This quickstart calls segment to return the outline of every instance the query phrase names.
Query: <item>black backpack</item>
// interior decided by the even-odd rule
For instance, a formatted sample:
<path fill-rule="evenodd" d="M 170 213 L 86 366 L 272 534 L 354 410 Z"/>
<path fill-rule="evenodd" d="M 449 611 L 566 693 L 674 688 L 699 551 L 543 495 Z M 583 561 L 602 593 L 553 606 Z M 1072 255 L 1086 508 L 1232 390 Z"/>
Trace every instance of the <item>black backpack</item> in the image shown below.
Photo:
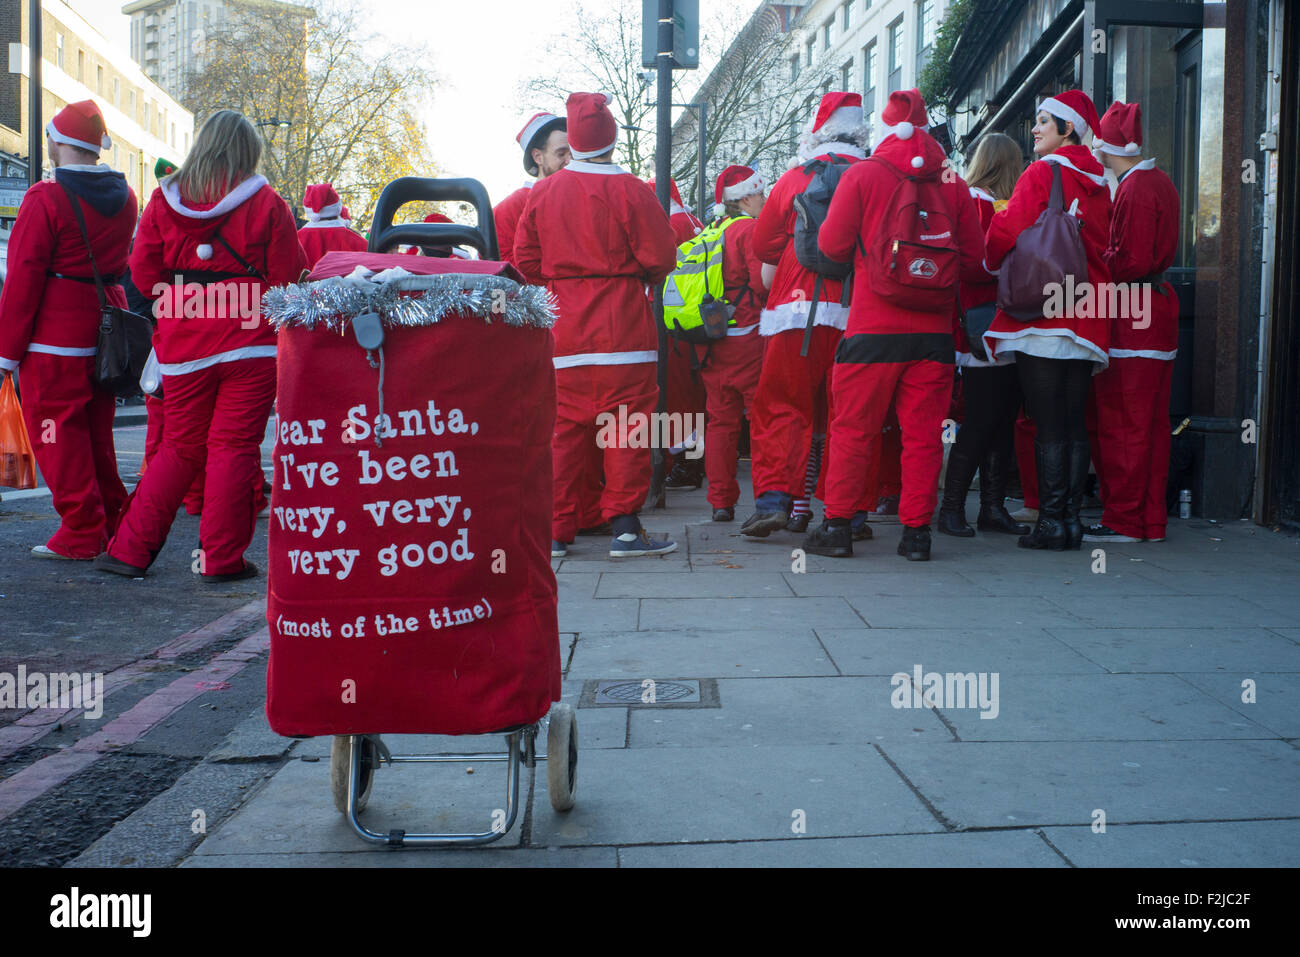
<path fill-rule="evenodd" d="M 851 166 L 847 159 L 832 153 L 830 163 L 817 159 L 803 166 L 804 172 L 813 174 L 804 191 L 795 197 L 793 203 L 796 214 L 796 221 L 793 238 L 797 260 L 802 266 L 819 275 L 839 279 L 850 276 L 853 264 L 836 262 L 823 255 L 818 246 L 818 233 L 825 220 L 833 194 L 843 174 Z"/>

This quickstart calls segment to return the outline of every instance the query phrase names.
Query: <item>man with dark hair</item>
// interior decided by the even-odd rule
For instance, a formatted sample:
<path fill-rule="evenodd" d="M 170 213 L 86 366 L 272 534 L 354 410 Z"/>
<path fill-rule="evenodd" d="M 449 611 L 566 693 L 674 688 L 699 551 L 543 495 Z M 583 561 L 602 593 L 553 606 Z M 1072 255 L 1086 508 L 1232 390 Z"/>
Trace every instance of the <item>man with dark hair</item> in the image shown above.
<path fill-rule="evenodd" d="M 563 117 L 543 112 L 531 117 L 517 136 L 517 141 L 522 149 L 524 170 L 535 180 L 545 179 L 567 166 L 571 158 L 567 135 L 567 120 Z M 527 203 L 534 182 L 530 181 L 500 202 L 494 210 L 500 260 L 513 262 L 514 239 L 517 223 Z"/>

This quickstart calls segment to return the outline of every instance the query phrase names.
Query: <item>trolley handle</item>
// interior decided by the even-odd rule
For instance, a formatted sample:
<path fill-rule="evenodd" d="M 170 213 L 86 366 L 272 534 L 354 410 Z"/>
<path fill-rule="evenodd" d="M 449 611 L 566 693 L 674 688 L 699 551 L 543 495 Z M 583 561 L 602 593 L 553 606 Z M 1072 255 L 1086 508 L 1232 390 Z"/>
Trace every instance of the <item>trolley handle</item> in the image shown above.
<path fill-rule="evenodd" d="M 452 178 L 402 177 L 388 184 L 382 192 L 375 210 L 368 251 L 381 252 L 399 243 L 422 245 L 468 245 L 476 248 L 484 259 L 499 260 L 499 250 L 491 204 L 486 190 L 480 182 L 471 178 Z M 455 224 L 422 223 L 393 225 L 394 215 L 406 203 L 421 202 L 469 202 L 475 209 L 477 225 L 472 227 Z M 418 232 L 410 232 L 415 226 L 420 228 Z"/>

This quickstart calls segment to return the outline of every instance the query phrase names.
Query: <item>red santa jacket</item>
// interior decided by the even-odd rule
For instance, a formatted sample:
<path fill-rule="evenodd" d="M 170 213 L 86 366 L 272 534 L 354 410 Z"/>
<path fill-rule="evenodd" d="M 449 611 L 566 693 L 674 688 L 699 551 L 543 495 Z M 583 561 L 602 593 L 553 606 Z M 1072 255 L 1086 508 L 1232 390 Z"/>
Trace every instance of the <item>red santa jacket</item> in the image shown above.
<path fill-rule="evenodd" d="M 498 243 L 500 260 L 513 263 L 513 254 L 517 223 L 528 201 L 533 183 L 529 184 L 514 191 L 499 203 L 493 211 Z"/>
<path fill-rule="evenodd" d="M 818 276 L 798 263 L 792 241 L 796 219 L 793 200 L 807 188 L 813 176 L 800 166 L 784 173 L 773 187 L 756 222 L 752 242 L 759 261 L 777 266 L 768 294 L 767 305 L 761 315 L 760 334 L 766 336 L 793 329 L 802 329 L 806 326 L 809 308 Z M 822 276 L 822 288 L 814 321 L 816 325 L 825 325 L 844 330 L 849 309 L 841 305 L 842 281 Z M 853 163 L 861 162 L 862 151 L 837 142 L 816 158 L 829 162 L 831 151 Z"/>
<path fill-rule="evenodd" d="M 762 282 L 762 264 L 754 252 L 752 242 L 755 219 L 744 215 L 726 227 L 724 235 L 723 268 L 725 299 L 735 305 L 734 327 L 729 330 L 729 335 L 754 334 L 759 323 L 761 310 L 766 306 L 767 291 Z"/>
<path fill-rule="evenodd" d="M 158 300 L 154 309 L 158 318 L 157 353 L 165 374 L 183 374 L 226 361 L 276 355 L 276 333 L 261 316 L 260 299 L 266 289 L 297 281 L 308 266 L 289 207 L 259 175 L 240 182 L 216 203 L 195 203 L 180 194 L 175 178 L 169 178 L 154 192 L 142 216 L 130 260 L 133 279 L 144 294 Z M 246 271 L 216 238 L 218 232 L 235 251 L 261 274 L 262 278 L 244 278 Z M 204 285 L 206 273 L 234 273 L 240 276 Z"/>
<path fill-rule="evenodd" d="M 657 361 L 657 335 L 645 286 L 662 283 L 676 265 L 676 248 L 670 222 L 647 184 L 615 165 L 573 161 L 566 167 L 536 184 L 518 224 L 515 242 L 515 264 L 532 283 L 545 282 L 556 298 L 558 317 L 554 328 L 556 369 L 587 365 L 617 365 Z"/>
<path fill-rule="evenodd" d="M 883 221 L 894 211 L 891 202 L 901 180 L 885 163 L 903 174 L 938 182 L 951 223 L 960 259 L 960 279 L 971 280 L 987 276 L 983 267 L 984 241 L 977 208 L 965 182 L 953 174 L 946 183 L 942 175 L 946 154 L 936 141 L 924 131 L 916 130 L 911 139 L 901 140 L 890 134 L 875 149 L 871 160 L 856 164 L 843 174 L 818 237 L 822 252 L 836 261 L 856 263 L 846 334 L 937 336 L 944 338 L 944 361 L 951 361 L 946 351 L 957 306 L 955 289 L 949 306 L 940 312 L 922 312 L 897 305 L 879 297 L 871 287 L 868 261 L 859 250 L 873 248 Z M 905 346 L 905 354 L 890 353 L 894 362 L 931 357 L 934 344 L 918 339 Z M 924 164 L 914 169 L 912 159 L 919 153 Z"/>
<path fill-rule="evenodd" d="M 1180 198 L 1172 180 L 1149 159 L 1136 165 L 1121 179 L 1114 198 L 1109 245 L 1102 255 L 1114 283 L 1150 282 L 1148 278 L 1169 268 L 1174 261 L 1179 237 Z M 1173 360 L 1177 349 L 1179 302 L 1171 283 L 1164 282 L 1151 288 L 1148 316 L 1115 317 L 1112 321 L 1110 355 L 1114 358 L 1138 357 Z M 1140 288 L 1132 287 L 1129 294 L 1141 293 Z"/>
<path fill-rule="evenodd" d="M 0 369 L 13 370 L 28 351 L 70 356 L 92 356 L 95 352 L 99 322 L 99 302 L 95 284 L 50 275 L 54 273 L 89 279 L 92 275 L 88 256 L 69 200 L 61 184 L 65 182 L 79 198 L 99 272 L 109 284 L 105 292 L 114 306 L 126 307 L 125 293 L 113 280 L 125 274 L 128 251 L 138 211 L 137 200 L 121 173 L 102 165 L 57 167 L 56 180 L 34 184 L 25 194 L 7 249 L 7 274 L 0 299 Z"/>
<path fill-rule="evenodd" d="M 670 203 L 670 223 L 678 246 L 692 239 L 702 231 L 703 225 L 700 220 L 681 206 L 675 203 Z"/>
<path fill-rule="evenodd" d="M 968 309 L 994 302 L 997 294 L 997 279 L 985 270 L 977 281 L 963 281 L 960 286 L 961 301 L 964 308 Z M 971 355 L 969 342 L 958 316 L 953 320 L 953 336 L 958 366 L 987 366 L 995 364 L 977 360 Z M 995 212 L 994 197 L 983 189 L 971 186 L 970 190 L 980 217 L 981 231 L 986 233 Z"/>
<path fill-rule="evenodd" d="M 298 239 L 306 255 L 309 269 L 327 252 L 334 251 L 363 252 L 367 250 L 368 244 L 365 238 L 350 228 L 346 221 L 338 217 L 310 222 L 297 231 Z"/>
<path fill-rule="evenodd" d="M 1085 146 L 1069 144 L 1031 164 L 1020 177 L 1006 208 L 994 214 L 986 238 L 986 264 L 991 272 L 998 269 L 1023 230 L 1034 224 L 1048 203 L 1052 179 L 1051 163 L 1059 164 L 1061 170 L 1065 206 L 1069 210 L 1077 201 L 1076 214 L 1082 221 L 1081 235 L 1088 263 L 1088 281 L 1095 290 L 1110 281 L 1110 274 L 1102 258 L 1110 236 L 1111 202 L 1102 167 Z M 1021 322 L 999 310 L 985 338 L 990 355 L 1002 343 L 1032 332 L 1066 336 L 1089 351 L 1095 361 L 1104 367 L 1107 363 L 1110 340 L 1110 321 L 1104 297 L 1093 296 L 1093 306 L 1099 306 L 1090 317 L 1072 315 Z"/>

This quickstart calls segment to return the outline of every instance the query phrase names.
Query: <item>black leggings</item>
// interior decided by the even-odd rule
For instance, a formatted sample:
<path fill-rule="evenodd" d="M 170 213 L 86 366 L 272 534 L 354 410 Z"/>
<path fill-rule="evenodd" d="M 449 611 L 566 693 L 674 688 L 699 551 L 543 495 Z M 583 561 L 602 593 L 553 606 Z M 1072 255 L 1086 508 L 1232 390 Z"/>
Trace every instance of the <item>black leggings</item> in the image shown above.
<path fill-rule="evenodd" d="M 961 371 L 965 411 L 963 423 L 957 435 L 954 451 L 958 450 L 979 461 L 990 451 L 1011 455 L 1014 443 L 1014 424 L 1022 399 L 1018 373 L 1014 365 L 993 367 L 963 367 Z"/>
<path fill-rule="evenodd" d="M 1089 439 L 1086 425 L 1086 411 L 1093 366 L 1092 360 L 1074 359 L 1052 359 L 1017 353 L 1016 364 L 1027 411 L 1037 430 L 1037 441 L 1044 443 L 1074 441 L 1085 442 Z"/>

